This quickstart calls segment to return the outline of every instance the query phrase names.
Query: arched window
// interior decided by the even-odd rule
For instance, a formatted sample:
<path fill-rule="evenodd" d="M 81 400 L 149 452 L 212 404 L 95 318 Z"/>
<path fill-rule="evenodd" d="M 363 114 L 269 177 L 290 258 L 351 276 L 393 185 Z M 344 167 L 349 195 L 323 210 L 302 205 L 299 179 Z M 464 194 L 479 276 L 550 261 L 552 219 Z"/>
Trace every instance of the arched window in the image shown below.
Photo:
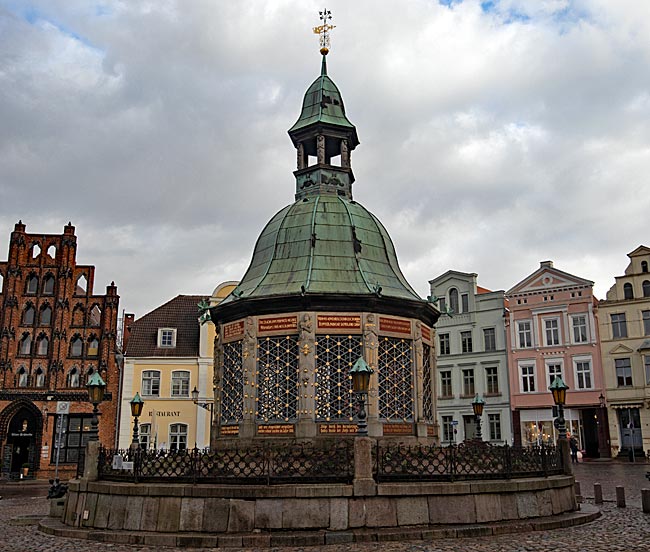
<path fill-rule="evenodd" d="M 45 278 L 43 282 L 43 294 L 46 295 L 50 295 L 54 294 L 54 287 L 55 279 L 53 275 L 52 274 L 48 274 Z"/>
<path fill-rule="evenodd" d="M 31 352 L 31 346 L 32 340 L 31 335 L 27 334 L 25 334 L 21 340 L 20 345 L 20 354 L 23 355 L 29 355 Z"/>
<path fill-rule="evenodd" d="M 45 374 L 40 365 L 35 374 L 35 386 L 38 387 L 44 387 L 45 385 Z"/>
<path fill-rule="evenodd" d="M 31 303 L 28 303 L 23 313 L 22 321 L 22 325 L 27 326 L 31 326 L 34 324 L 35 316 L 35 309 Z"/>
<path fill-rule="evenodd" d="M 34 274 L 33 274 L 28 277 L 26 289 L 26 293 L 29 294 L 36 294 L 38 290 L 39 279 L 37 278 L 39 277 Z"/>
<path fill-rule="evenodd" d="M 0 294 L 4 293 L 3 292 L 3 275 L 4 274 L 0 273 Z"/>
<path fill-rule="evenodd" d="M 650 297 L 650 281 L 646 280 L 642 282 L 643 296 L 644 297 Z"/>
<path fill-rule="evenodd" d="M 40 319 L 40 325 L 43 326 L 49 326 L 51 323 L 52 314 L 52 310 L 50 306 L 46 304 L 41 308 Z"/>
<path fill-rule="evenodd" d="M 41 252 L 41 248 L 39 244 L 38 243 L 34 243 L 32 247 L 32 259 L 36 259 L 40 254 Z"/>
<path fill-rule="evenodd" d="M 96 337 L 92 336 L 91 337 L 88 342 L 87 355 L 90 356 L 97 356 L 98 354 L 99 341 Z"/>
<path fill-rule="evenodd" d="M 87 279 L 86 277 L 83 273 L 77 280 L 75 290 L 75 295 L 85 295 L 87 291 Z"/>
<path fill-rule="evenodd" d="M 18 387 L 27 387 L 28 385 L 28 373 L 25 367 L 21 366 L 17 374 L 18 378 L 17 379 L 17 383 Z"/>
<path fill-rule="evenodd" d="M 47 336 L 43 335 L 38 338 L 37 343 L 37 355 L 47 355 L 48 353 L 49 344 L 49 340 Z"/>
<path fill-rule="evenodd" d="M 83 341 L 80 336 L 76 336 L 71 340 L 70 353 L 70 357 L 78 357 L 82 356 L 83 348 Z"/>
<path fill-rule="evenodd" d="M 90 310 L 89 315 L 89 326 L 97 327 L 101 325 L 101 319 L 102 311 L 98 304 L 94 304 Z"/>
<path fill-rule="evenodd" d="M 56 246 L 53 244 L 47 248 L 47 254 L 53 259 L 55 259 L 56 255 Z"/>
<path fill-rule="evenodd" d="M 79 304 L 74 307 L 72 315 L 72 326 L 83 326 L 85 321 L 85 311 L 83 305 Z"/>
<path fill-rule="evenodd" d="M 631 283 L 625 283 L 623 287 L 624 291 L 624 299 L 633 299 L 634 297 L 632 285 Z"/>
<path fill-rule="evenodd" d="M 648 262 L 644 260 L 644 261 L 641 262 L 641 269 L 643 273 L 648 273 Z"/>
<path fill-rule="evenodd" d="M 455 314 L 459 314 L 459 296 L 457 288 L 451 288 L 449 291 L 449 299 L 451 311 Z"/>
<path fill-rule="evenodd" d="M 76 366 L 69 371 L 67 379 L 68 387 L 75 388 L 79 387 L 80 384 L 79 371 Z"/>

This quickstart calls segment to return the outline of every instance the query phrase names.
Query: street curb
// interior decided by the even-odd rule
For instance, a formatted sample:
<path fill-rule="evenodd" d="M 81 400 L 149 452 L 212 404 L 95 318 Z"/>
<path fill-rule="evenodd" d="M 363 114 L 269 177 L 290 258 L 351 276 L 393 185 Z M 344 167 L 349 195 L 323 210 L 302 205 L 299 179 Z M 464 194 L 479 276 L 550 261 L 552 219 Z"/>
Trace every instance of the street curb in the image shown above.
<path fill-rule="evenodd" d="M 38 528 L 41 532 L 51 535 L 107 543 L 138 545 L 152 545 L 161 547 L 226 548 L 254 547 L 258 548 L 300 546 L 320 546 L 329 544 L 369 542 L 383 542 L 413 540 L 437 540 L 451 538 L 464 538 L 482 536 L 490 536 L 567 528 L 592 522 L 601 516 L 600 510 L 593 505 L 583 504 L 580 511 L 541 518 L 505 522 L 465 525 L 427 525 L 386 529 L 359 529 L 343 531 L 313 531 L 235 534 L 222 535 L 201 533 L 185 533 L 135 532 L 74 528 L 64 525 L 59 519 L 47 518 L 40 520 Z"/>

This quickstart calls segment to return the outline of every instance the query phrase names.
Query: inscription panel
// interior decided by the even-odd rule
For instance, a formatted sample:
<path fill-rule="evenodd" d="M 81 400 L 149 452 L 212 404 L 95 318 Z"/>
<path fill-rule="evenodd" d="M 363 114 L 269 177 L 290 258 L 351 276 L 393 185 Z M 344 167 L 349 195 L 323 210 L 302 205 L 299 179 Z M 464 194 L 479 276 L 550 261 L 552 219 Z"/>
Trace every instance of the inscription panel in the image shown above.
<path fill-rule="evenodd" d="M 392 318 L 380 317 L 379 322 L 379 327 L 380 331 L 410 335 L 411 331 L 411 322 L 407 320 L 396 319 Z"/>
<path fill-rule="evenodd" d="M 287 316 L 285 317 L 279 317 L 260 319 L 258 321 L 258 332 L 262 333 L 265 332 L 269 332 L 285 330 L 297 330 L 297 316 Z"/>

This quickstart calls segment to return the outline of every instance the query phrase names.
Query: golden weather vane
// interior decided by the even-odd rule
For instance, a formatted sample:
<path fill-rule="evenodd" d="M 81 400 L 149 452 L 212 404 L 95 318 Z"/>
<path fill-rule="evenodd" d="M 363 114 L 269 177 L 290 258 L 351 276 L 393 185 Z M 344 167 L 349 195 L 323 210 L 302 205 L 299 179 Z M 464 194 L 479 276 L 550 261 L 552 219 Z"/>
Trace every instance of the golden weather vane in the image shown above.
<path fill-rule="evenodd" d="M 329 32 L 336 27 L 327 22 L 332 20 L 331 12 L 325 8 L 319 13 L 322 24 L 313 28 L 314 35 L 315 34 L 321 35 L 319 39 L 321 48 L 321 54 L 325 55 L 329 52 L 330 40 Z"/>

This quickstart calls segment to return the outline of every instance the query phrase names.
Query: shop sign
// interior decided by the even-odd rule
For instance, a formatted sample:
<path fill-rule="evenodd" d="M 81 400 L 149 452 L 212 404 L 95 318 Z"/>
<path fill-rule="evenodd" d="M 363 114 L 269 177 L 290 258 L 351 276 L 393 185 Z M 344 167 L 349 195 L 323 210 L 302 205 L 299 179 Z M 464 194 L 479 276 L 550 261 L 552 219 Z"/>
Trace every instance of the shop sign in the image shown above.
<path fill-rule="evenodd" d="M 407 320 L 396 319 L 392 318 L 380 317 L 379 322 L 379 330 L 383 332 L 387 332 L 405 334 L 411 334 L 411 322 Z"/>

